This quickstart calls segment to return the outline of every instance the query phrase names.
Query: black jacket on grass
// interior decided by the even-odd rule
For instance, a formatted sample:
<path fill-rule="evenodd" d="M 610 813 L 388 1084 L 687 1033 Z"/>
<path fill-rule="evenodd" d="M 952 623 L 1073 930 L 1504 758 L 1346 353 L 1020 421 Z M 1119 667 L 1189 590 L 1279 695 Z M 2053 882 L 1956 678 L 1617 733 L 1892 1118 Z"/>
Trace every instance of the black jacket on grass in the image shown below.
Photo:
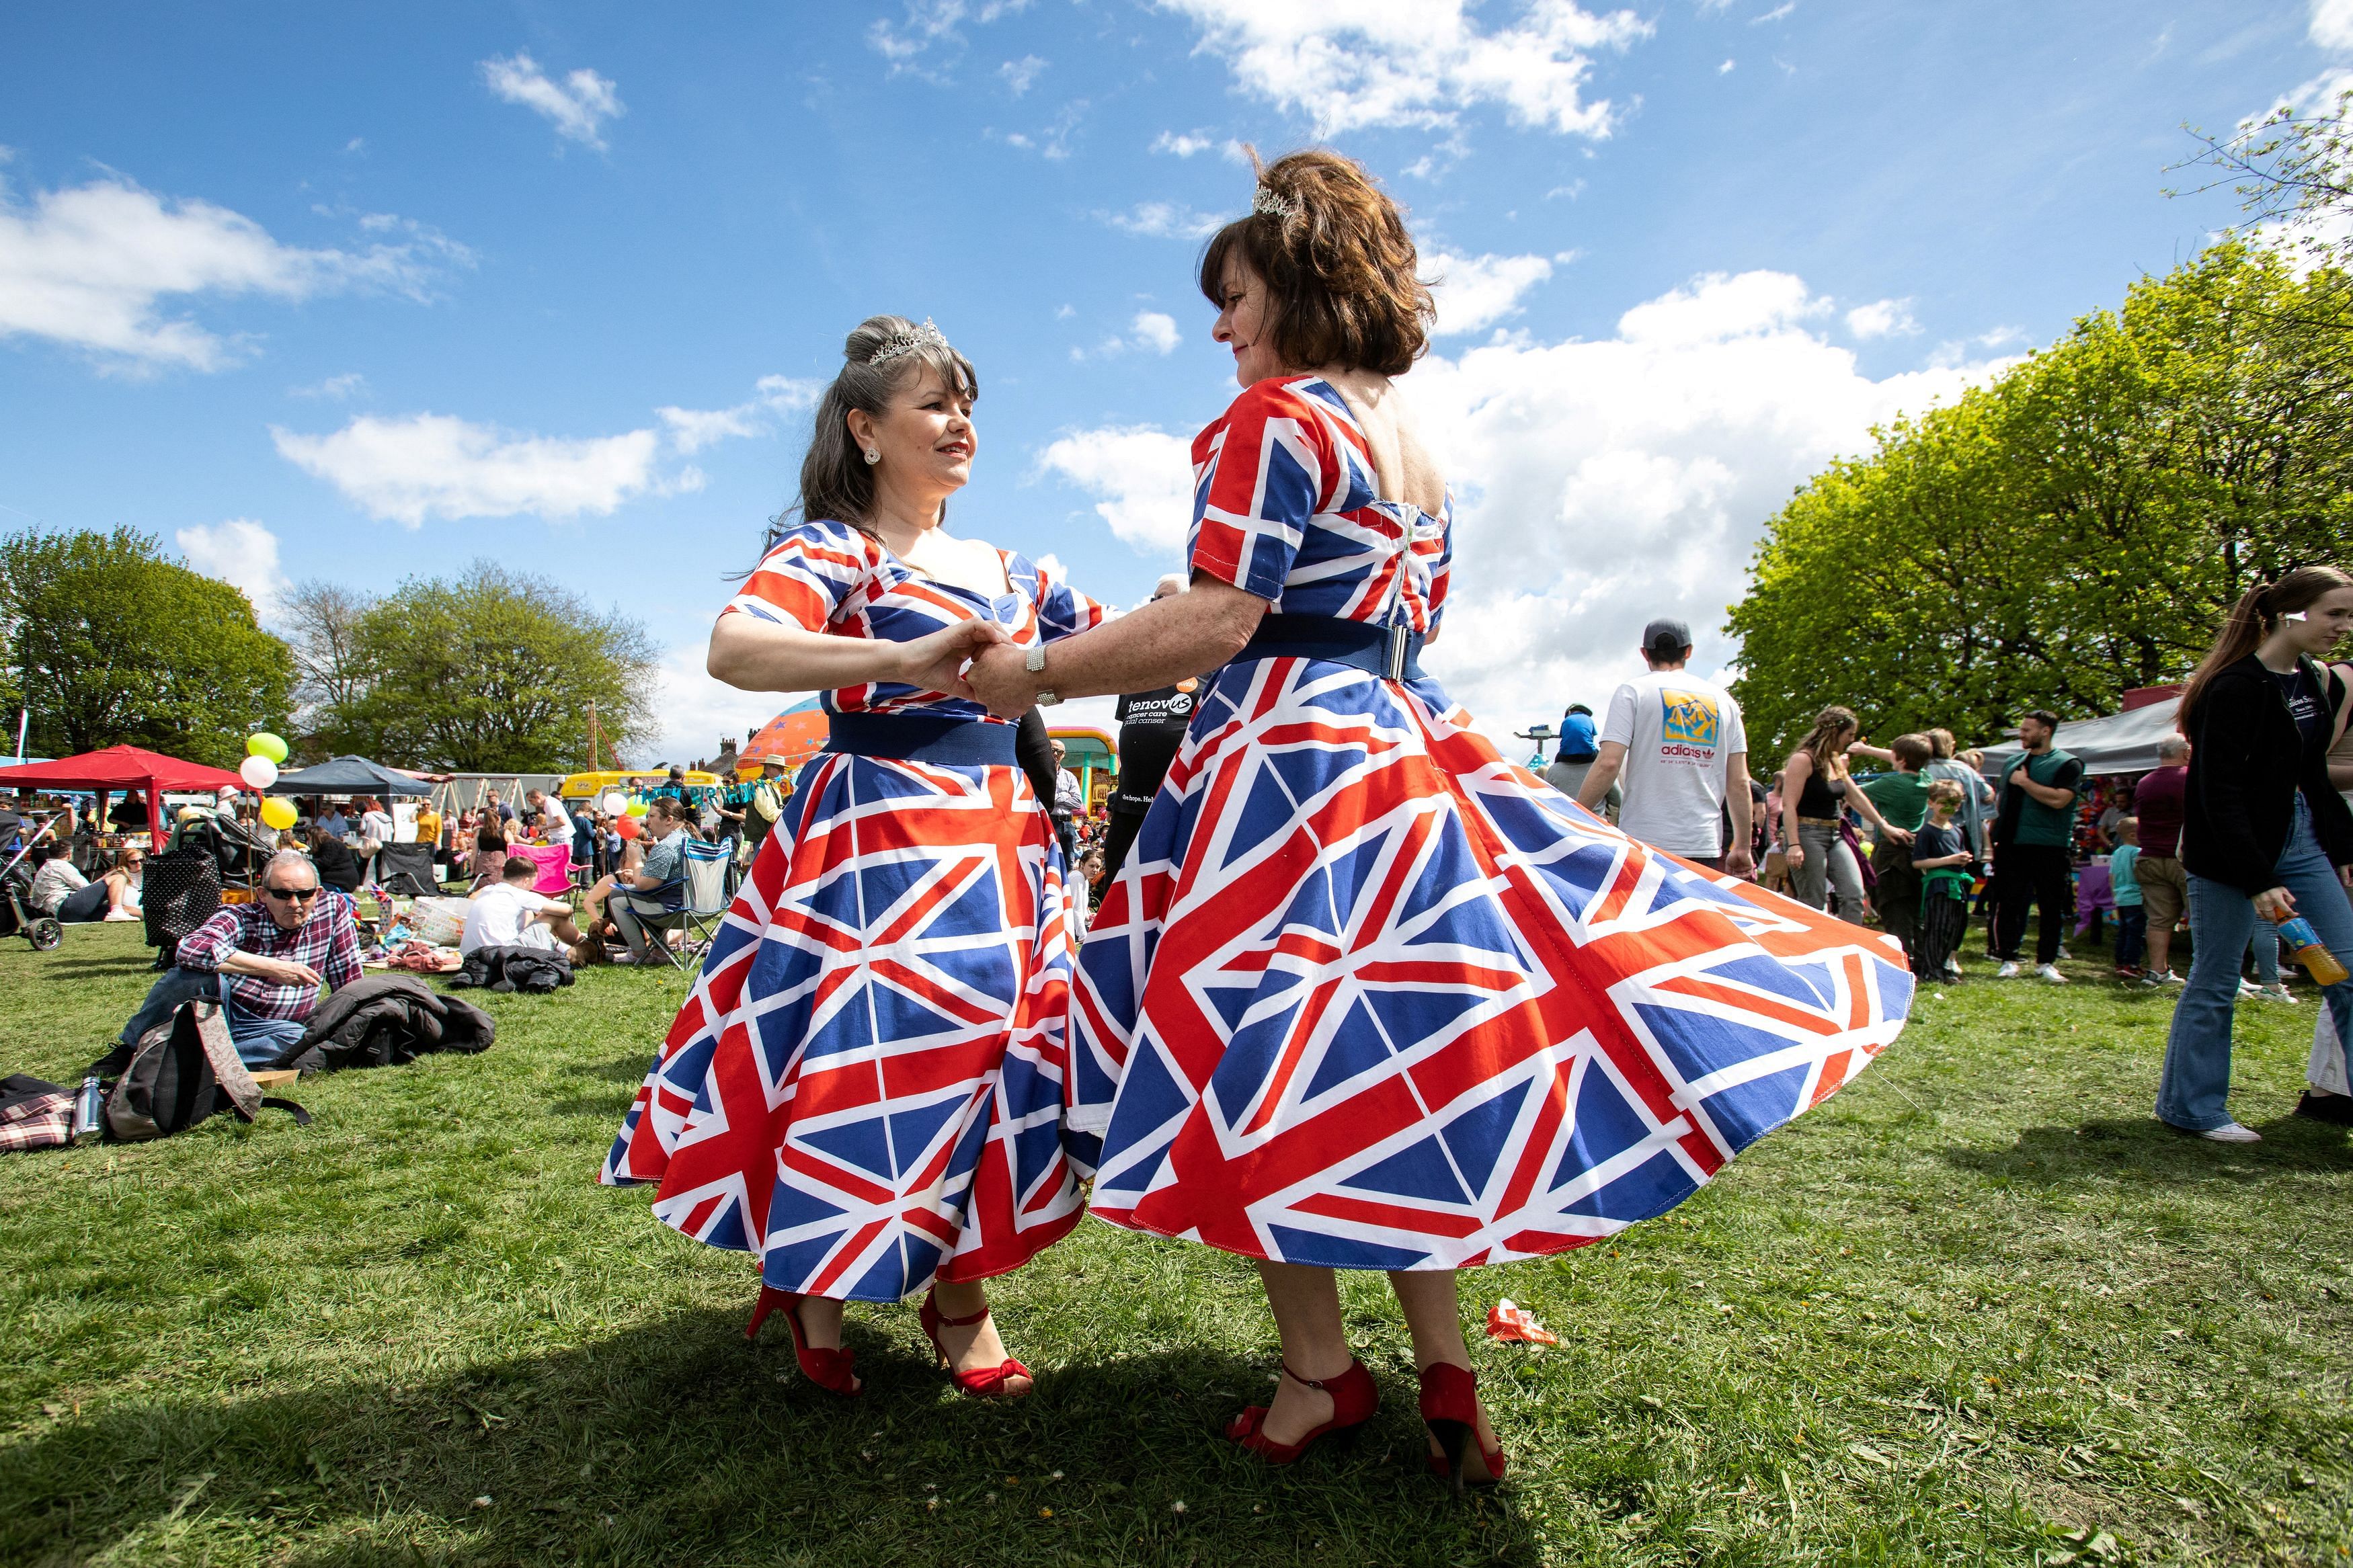
<path fill-rule="evenodd" d="M 2326 759 L 2332 725 L 2324 723 L 2317 743 L 2306 744 L 2274 673 L 2253 654 L 2216 673 L 2205 689 L 2193 726 L 2179 858 L 2189 872 L 2239 888 L 2251 897 L 2279 885 L 2276 868 L 2293 826 L 2295 800 L 2300 790 L 2310 809 L 2316 839 L 2333 865 L 2353 864 L 2353 811 L 2327 782 Z M 2333 717 L 2349 695 L 2334 672 L 2301 658 L 2298 664 Z"/>

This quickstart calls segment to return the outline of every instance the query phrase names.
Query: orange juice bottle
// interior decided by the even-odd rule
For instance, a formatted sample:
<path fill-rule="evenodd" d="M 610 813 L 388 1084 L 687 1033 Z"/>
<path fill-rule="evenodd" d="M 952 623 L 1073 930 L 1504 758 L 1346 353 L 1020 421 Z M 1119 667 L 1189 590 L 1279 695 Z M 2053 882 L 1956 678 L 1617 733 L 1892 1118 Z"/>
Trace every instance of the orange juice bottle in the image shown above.
<path fill-rule="evenodd" d="M 2326 987 L 2348 980 L 2348 972 L 2327 947 L 2321 943 L 2308 921 L 2300 916 L 2279 923 L 2277 929 L 2290 947 L 2295 961 L 2305 967 L 2316 984 Z"/>

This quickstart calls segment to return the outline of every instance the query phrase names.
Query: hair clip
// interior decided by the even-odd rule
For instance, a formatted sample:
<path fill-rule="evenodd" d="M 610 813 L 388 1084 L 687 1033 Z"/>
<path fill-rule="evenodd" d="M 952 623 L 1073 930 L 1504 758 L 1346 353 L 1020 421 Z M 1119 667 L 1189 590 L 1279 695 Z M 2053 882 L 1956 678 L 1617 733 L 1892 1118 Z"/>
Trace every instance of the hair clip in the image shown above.
<path fill-rule="evenodd" d="M 2295 611 L 2284 612 L 2279 617 L 2282 621 L 2306 622 L 2308 617 L 2305 611 Z"/>
<path fill-rule="evenodd" d="M 1257 215 L 1273 217 L 1285 224 L 1296 221 L 1302 217 L 1302 209 L 1296 199 L 1282 195 L 1261 184 L 1255 188 L 1252 202 L 1252 210 Z"/>
<path fill-rule="evenodd" d="M 870 367 L 881 365 L 898 357 L 922 349 L 935 348 L 952 353 L 947 341 L 935 326 L 932 319 L 927 317 L 920 326 L 885 341 L 865 362 Z"/>

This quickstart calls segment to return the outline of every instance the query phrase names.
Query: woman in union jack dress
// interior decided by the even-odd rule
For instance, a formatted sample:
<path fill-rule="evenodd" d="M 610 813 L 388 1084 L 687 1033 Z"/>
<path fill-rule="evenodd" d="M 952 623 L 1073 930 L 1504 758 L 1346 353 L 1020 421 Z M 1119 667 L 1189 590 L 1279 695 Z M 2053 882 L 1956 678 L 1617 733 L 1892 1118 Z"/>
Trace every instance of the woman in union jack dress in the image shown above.
<path fill-rule="evenodd" d="M 958 672 L 984 647 L 1031 649 L 1100 624 L 1103 610 L 1024 557 L 944 532 L 945 499 L 967 480 L 976 447 L 973 367 L 931 326 L 884 315 L 860 325 L 818 412 L 797 510 L 717 622 L 709 658 L 713 674 L 748 690 L 821 689 L 831 732 L 759 854 L 622 1128 L 601 1175 L 608 1184 L 656 1184 L 656 1216 L 698 1240 L 757 1255 L 764 1286 L 747 1336 L 781 1307 L 807 1375 L 843 1395 L 860 1388 L 840 1333 L 845 1300 L 893 1301 L 923 1292 L 923 1326 L 964 1391 L 983 1396 L 1027 1393 L 1031 1378 L 997 1339 L 980 1281 L 1018 1267 L 1073 1228 L 1083 1206 L 1061 1145 L 1070 955 L 1063 867 L 1048 816 L 1014 755 L 1015 724 L 988 715 Z"/>
<path fill-rule="evenodd" d="M 1029 660 L 987 649 L 968 678 L 995 712 L 1019 711 L 1043 686 L 1064 697 L 1147 689 L 1219 667 L 1121 874 L 1094 915 L 1073 985 L 1071 1128 L 1097 1137 L 1092 1210 L 1113 1223 L 1257 1258 L 1281 1337 L 1283 1373 L 1271 1406 L 1243 1411 L 1228 1434 L 1276 1464 L 1372 1415 L 1378 1394 L 1345 1340 L 1334 1268 L 1387 1269 L 1411 1331 L 1432 1470 L 1460 1484 L 1498 1479 L 1505 1458 L 1479 1404 L 1460 1324 L 1455 1270 L 1586 1245 L 1683 1201 L 1737 1152 L 1850 1079 L 1900 1028 L 1912 985 L 1894 942 L 1636 843 L 1500 755 L 1418 664 L 1439 628 L 1452 548 L 1450 493 L 1391 385 L 1424 348 L 1430 305 L 1401 216 L 1360 168 L 1335 153 L 1299 153 L 1263 168 L 1251 213 L 1211 239 L 1199 275 L 1244 392 L 1194 443 L 1193 589 Z"/>

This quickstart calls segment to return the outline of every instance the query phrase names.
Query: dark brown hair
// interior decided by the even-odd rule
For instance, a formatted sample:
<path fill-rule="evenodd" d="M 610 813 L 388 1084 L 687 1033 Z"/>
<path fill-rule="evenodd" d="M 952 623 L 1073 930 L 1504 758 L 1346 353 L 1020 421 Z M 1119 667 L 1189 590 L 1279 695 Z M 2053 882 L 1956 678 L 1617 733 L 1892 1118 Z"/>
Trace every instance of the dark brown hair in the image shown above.
<path fill-rule="evenodd" d="M 915 333 L 916 324 L 902 315 L 879 315 L 868 318 L 849 334 L 843 347 L 844 364 L 819 400 L 794 504 L 771 522 L 765 549 L 771 548 L 800 519 L 836 521 L 870 532 L 875 487 L 872 473 L 849 432 L 845 417 L 853 408 L 877 416 L 925 364 L 937 373 L 945 387 L 976 401 L 979 394 L 976 371 L 966 358 L 950 347 L 925 343 L 875 366 L 872 356 L 892 339 Z"/>
<path fill-rule="evenodd" d="M 2233 607 L 2215 644 L 2194 673 L 2179 703 L 2178 726 L 2186 735 L 2198 721 L 2198 714 L 2211 680 L 2223 669 L 2245 658 L 2277 627 L 2281 616 L 2306 609 L 2334 590 L 2353 587 L 2353 576 L 2332 565 L 2308 565 L 2287 572 L 2274 582 L 2249 589 Z"/>
<path fill-rule="evenodd" d="M 1890 752 L 1898 763 L 1906 764 L 1911 771 L 1918 771 L 1934 758 L 1934 748 L 1927 736 L 1917 733 L 1907 733 L 1895 737 L 1890 743 Z"/>
<path fill-rule="evenodd" d="M 1436 310 L 1430 289 L 1417 275 L 1417 251 L 1398 207 L 1358 163 L 1335 153 L 1316 149 L 1293 153 L 1262 166 L 1250 150 L 1263 204 L 1284 211 L 1258 211 L 1226 225 L 1207 243 L 1198 273 L 1200 291 L 1222 310 L 1227 260 L 1237 255 L 1265 282 L 1272 352 L 1285 365 L 1301 371 L 1339 364 L 1392 376 L 1405 374 L 1426 350 Z"/>

